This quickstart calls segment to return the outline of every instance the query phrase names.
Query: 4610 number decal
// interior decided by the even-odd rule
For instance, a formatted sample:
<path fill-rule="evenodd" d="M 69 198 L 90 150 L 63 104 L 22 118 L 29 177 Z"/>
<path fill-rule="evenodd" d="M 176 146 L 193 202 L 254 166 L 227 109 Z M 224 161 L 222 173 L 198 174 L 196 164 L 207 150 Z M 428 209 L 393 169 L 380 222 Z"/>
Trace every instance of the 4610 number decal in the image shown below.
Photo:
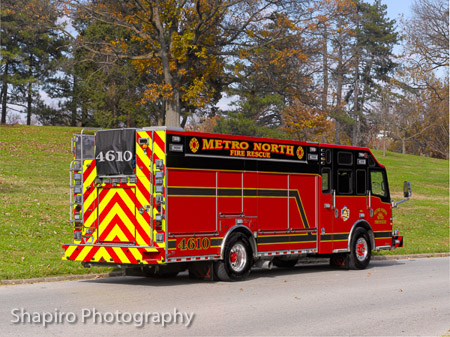
<path fill-rule="evenodd" d="M 188 238 L 190 239 L 183 238 L 179 243 L 177 246 L 180 250 L 204 250 L 210 248 L 210 239 L 205 237 L 201 238 Z"/>

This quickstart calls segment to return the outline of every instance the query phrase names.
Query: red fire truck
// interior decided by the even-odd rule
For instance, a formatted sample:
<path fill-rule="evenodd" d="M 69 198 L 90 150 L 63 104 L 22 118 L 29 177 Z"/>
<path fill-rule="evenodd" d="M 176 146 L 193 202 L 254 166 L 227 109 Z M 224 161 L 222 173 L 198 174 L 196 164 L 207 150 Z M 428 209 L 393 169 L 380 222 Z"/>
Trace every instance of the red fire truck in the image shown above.
<path fill-rule="evenodd" d="M 409 181 L 404 184 L 404 199 L 396 203 L 391 201 L 385 167 L 378 162 L 368 148 L 217 134 L 189 132 L 179 128 L 161 127 L 139 129 L 85 130 L 73 137 L 72 144 L 74 159 L 71 164 L 71 183 L 70 220 L 74 228 L 73 243 L 64 245 L 64 260 L 81 261 L 84 266 L 111 266 L 125 268 L 128 275 L 169 276 L 187 269 L 195 276 L 201 275 L 221 280 L 240 280 L 248 276 L 252 267 L 293 267 L 301 257 L 328 257 L 332 265 L 364 270 L 370 262 L 372 250 L 390 250 L 403 245 L 403 238 L 393 231 L 392 208 L 409 199 L 411 192 Z"/>

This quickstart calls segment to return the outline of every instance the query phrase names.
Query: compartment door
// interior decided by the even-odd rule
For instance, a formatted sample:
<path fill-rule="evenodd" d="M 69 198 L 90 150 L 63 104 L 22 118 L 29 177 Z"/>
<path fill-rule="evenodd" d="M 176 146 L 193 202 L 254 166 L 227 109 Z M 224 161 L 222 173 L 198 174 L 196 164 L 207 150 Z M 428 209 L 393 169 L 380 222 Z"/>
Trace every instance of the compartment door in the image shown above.
<path fill-rule="evenodd" d="M 98 195 L 98 232 L 98 243 L 119 243 L 136 244 L 136 191 L 135 187 L 125 187 L 116 186 L 112 187 L 99 188 Z"/>

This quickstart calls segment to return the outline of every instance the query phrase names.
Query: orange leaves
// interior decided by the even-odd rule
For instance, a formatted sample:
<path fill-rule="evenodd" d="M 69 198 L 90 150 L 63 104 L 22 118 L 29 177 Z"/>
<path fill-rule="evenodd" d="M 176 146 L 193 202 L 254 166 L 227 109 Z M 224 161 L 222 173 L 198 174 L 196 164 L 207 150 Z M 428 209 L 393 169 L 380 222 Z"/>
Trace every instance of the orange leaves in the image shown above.
<path fill-rule="evenodd" d="M 128 50 L 128 45 L 125 41 L 123 37 L 118 40 L 114 40 L 110 41 L 111 46 L 119 49 L 122 53 L 126 53 Z"/>
<path fill-rule="evenodd" d="M 143 105 L 147 102 L 154 102 L 162 98 L 162 99 L 171 100 L 173 97 L 173 89 L 171 85 L 169 84 L 164 84 L 166 83 L 160 84 L 152 83 L 147 85 L 147 88 L 144 93 L 144 97 L 142 100 Z"/>
<path fill-rule="evenodd" d="M 210 88 L 209 87 L 209 91 L 204 77 L 199 78 L 195 78 L 189 86 L 183 86 L 182 89 L 183 93 L 182 97 L 182 101 L 186 102 L 193 106 L 198 107 L 203 107 L 210 100 L 214 93 L 214 89 Z"/>
<path fill-rule="evenodd" d="M 179 63 L 183 63 L 187 61 L 188 53 L 189 49 L 197 49 L 197 46 L 193 45 L 194 33 L 190 31 L 186 31 L 182 33 L 176 32 L 172 33 L 172 42 L 170 48 L 170 53 Z"/>
<path fill-rule="evenodd" d="M 326 117 L 323 112 L 313 107 L 308 106 L 297 99 L 295 99 L 292 105 L 286 108 L 283 114 L 283 118 L 285 125 L 285 129 L 287 133 L 301 140 L 319 140 L 325 133 L 328 127 L 330 127 L 331 123 Z"/>
<path fill-rule="evenodd" d="M 287 63 L 290 59 L 294 57 L 298 59 L 299 61 L 306 62 L 309 56 L 300 50 L 296 49 L 284 49 L 282 50 L 277 52 L 270 61 L 270 65 L 271 64 L 278 66 L 282 66 Z"/>

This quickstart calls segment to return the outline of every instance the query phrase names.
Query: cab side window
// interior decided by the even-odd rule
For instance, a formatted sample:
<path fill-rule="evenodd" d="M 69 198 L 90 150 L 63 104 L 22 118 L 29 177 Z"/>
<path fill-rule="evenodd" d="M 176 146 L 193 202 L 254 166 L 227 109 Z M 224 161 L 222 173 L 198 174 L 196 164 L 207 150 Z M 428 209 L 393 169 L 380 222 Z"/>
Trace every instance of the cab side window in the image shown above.
<path fill-rule="evenodd" d="M 330 193 L 331 189 L 331 169 L 327 168 L 323 168 L 322 171 L 321 177 L 322 179 L 322 193 Z"/>
<path fill-rule="evenodd" d="M 370 174 L 371 186 L 371 190 L 373 195 L 377 195 L 383 197 L 387 196 L 386 195 L 386 191 L 385 176 L 382 171 L 371 171 Z"/>
<path fill-rule="evenodd" d="M 352 181 L 352 170 L 343 169 L 339 169 L 337 173 L 337 193 L 340 194 L 352 194 L 353 190 Z"/>
<path fill-rule="evenodd" d="M 364 170 L 356 170 L 356 194 L 359 195 L 364 195 L 366 192 L 366 171 Z"/>

